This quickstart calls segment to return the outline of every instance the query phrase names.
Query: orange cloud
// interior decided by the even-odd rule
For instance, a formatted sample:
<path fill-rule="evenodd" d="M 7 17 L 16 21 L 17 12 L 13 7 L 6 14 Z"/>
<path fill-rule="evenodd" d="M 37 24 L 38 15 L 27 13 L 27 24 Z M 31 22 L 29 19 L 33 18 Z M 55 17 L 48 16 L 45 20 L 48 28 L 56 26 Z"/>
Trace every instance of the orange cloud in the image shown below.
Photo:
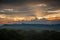
<path fill-rule="evenodd" d="M 45 16 L 46 20 L 60 20 L 60 13 L 55 13 L 57 14 L 53 14 L 47 15 Z"/>
<path fill-rule="evenodd" d="M 52 17 L 50 18 L 46 18 L 46 20 L 60 20 L 60 17 Z"/>

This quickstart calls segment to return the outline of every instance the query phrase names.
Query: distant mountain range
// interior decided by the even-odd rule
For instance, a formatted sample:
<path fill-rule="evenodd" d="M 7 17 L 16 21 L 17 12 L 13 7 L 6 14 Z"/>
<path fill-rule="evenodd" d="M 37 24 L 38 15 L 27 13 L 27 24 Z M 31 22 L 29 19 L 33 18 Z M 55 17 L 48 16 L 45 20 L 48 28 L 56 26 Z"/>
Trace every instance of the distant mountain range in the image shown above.
<path fill-rule="evenodd" d="M 1 28 L 14 29 L 23 29 L 28 30 L 26 29 L 30 30 L 32 29 L 35 30 L 59 30 L 60 32 L 60 24 L 2 24 L 4 25 L 0 25 L 0 30 Z"/>

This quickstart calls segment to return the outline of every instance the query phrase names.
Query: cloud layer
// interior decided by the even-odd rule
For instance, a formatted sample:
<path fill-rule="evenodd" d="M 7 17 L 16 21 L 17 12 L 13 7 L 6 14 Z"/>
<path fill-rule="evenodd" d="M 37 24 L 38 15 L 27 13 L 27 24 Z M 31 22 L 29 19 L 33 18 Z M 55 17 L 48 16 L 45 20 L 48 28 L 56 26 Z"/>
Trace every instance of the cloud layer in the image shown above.
<path fill-rule="evenodd" d="M 60 11 L 60 4 L 59 6 L 60 2 L 59 0 L 0 0 L 0 23 L 5 24 L 3 23 L 8 23 L 13 22 L 13 23 L 17 21 L 28 21 L 35 20 L 37 18 L 39 20 L 45 18 L 47 20 L 57 20 L 55 19 L 60 20 L 60 14 L 59 9 Z M 29 18 L 30 18 L 30 19 L 29 20 Z"/>

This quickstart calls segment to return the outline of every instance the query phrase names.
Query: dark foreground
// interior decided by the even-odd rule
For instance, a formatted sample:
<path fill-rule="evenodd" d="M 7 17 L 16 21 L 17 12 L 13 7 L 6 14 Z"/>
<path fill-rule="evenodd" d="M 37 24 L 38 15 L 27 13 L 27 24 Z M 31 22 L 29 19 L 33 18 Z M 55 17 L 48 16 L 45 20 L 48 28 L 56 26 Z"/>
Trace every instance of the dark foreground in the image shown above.
<path fill-rule="evenodd" d="M 0 40 L 60 40 L 60 32 L 59 31 L 47 30 L 38 31 L 34 30 L 17 30 L 5 29 L 0 29 Z"/>

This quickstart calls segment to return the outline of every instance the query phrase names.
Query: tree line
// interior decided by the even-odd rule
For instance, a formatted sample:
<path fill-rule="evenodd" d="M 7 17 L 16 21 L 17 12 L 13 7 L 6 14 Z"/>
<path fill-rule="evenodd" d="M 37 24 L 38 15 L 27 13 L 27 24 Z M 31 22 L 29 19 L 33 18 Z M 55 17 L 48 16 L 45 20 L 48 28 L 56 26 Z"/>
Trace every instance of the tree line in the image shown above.
<path fill-rule="evenodd" d="M 60 32 L 59 31 L 55 31 L 51 30 L 52 31 L 48 30 L 37 31 L 33 30 L 18 30 L 6 29 L 0 29 L 0 40 L 60 40 Z"/>

